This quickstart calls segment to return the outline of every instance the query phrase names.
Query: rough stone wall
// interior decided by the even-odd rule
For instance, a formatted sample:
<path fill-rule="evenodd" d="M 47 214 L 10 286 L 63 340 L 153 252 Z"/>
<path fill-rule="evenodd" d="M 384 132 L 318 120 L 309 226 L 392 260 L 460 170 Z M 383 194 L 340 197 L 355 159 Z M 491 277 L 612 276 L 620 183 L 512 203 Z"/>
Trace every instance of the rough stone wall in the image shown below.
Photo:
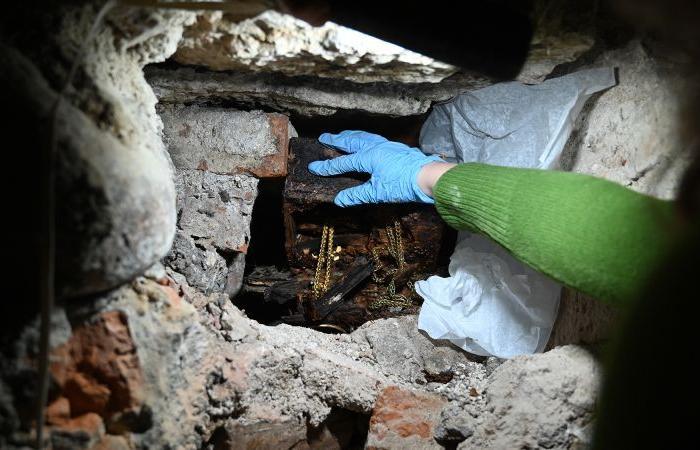
<path fill-rule="evenodd" d="M 598 176 L 623 185 L 637 191 L 663 199 L 674 199 L 683 174 L 691 160 L 681 138 L 679 115 L 688 81 L 683 75 L 683 65 L 664 54 L 654 41 L 634 39 L 622 45 L 607 48 L 601 43 L 578 61 L 561 66 L 555 73 L 560 74 L 586 67 L 611 66 L 617 68 L 618 85 L 592 98 L 586 105 L 574 125 L 572 135 L 565 147 L 562 157 L 562 167 L 566 170 Z M 558 319 L 549 342 L 549 348 L 566 343 L 579 343 L 594 344 L 608 339 L 617 321 L 618 315 L 614 308 L 570 289 L 564 287 Z"/>
<path fill-rule="evenodd" d="M 258 178 L 283 177 L 287 174 L 288 140 L 296 133 L 286 116 L 279 114 L 267 114 L 260 111 L 247 112 L 224 108 L 164 104 L 159 107 L 159 113 L 164 123 L 163 137 L 176 169 L 175 183 L 177 194 L 177 230 L 172 248 L 164 260 L 172 277 L 185 282 L 204 293 L 223 292 L 232 297 L 240 291 L 245 267 L 245 258 L 250 240 L 250 226 L 254 201 L 257 195 Z"/>
<path fill-rule="evenodd" d="M 156 98 L 144 78 L 142 69 L 146 64 L 163 61 L 174 52 L 185 26 L 193 22 L 195 14 L 185 12 L 141 11 L 118 9 L 112 12 L 87 46 L 80 69 L 82 82 L 69 91 L 69 100 L 84 112 L 97 136 L 84 138 L 83 154 L 70 154 L 65 149 L 59 153 L 64 159 L 59 172 L 63 178 L 59 178 L 59 216 L 68 219 L 66 223 L 59 222 L 59 258 L 72 257 L 76 263 L 62 266 L 68 269 L 60 274 L 70 282 L 66 293 L 84 294 L 113 287 L 134 277 L 167 252 L 171 245 L 175 227 L 173 174 L 167 153 L 160 137 L 161 123 L 155 111 Z M 85 40 L 100 2 L 66 12 L 57 39 L 63 57 L 70 61 L 76 57 L 76 50 Z M 84 215 L 73 219 L 75 212 L 83 209 L 85 204 L 95 205 L 99 210 L 93 212 L 96 224 Z M 99 153 L 93 148 L 96 137 L 109 142 Z M 76 160 L 85 162 L 85 166 L 76 170 Z M 86 284 L 85 279 L 93 280 L 94 285 Z M 75 246 L 82 250 L 75 255 Z"/>
<path fill-rule="evenodd" d="M 156 65 L 146 68 L 147 78 L 161 102 L 170 103 L 196 102 L 203 103 L 232 103 L 250 109 L 270 109 L 284 113 L 295 113 L 307 116 L 328 116 L 340 112 L 357 112 L 398 117 L 425 113 L 433 101 L 446 100 L 466 89 L 487 86 L 488 80 L 482 77 L 456 77 L 437 83 L 394 84 L 388 82 L 360 83 L 339 79 L 322 79 L 288 76 L 277 74 L 225 73 L 196 69 L 189 67 L 163 67 Z"/>
<path fill-rule="evenodd" d="M 36 30 L 25 24 L 5 41 L 2 52 L 6 67 L 2 79 L 19 91 L 11 93 L 19 100 L 36 106 L 17 119 L 33 126 L 42 146 L 46 145 L 57 94 L 68 74 L 68 68 L 85 41 L 85 53 L 57 114 L 56 137 L 57 253 L 58 294 L 62 296 L 84 295 L 115 287 L 140 274 L 169 250 L 175 229 L 175 192 L 170 161 L 160 136 L 161 123 L 155 111 L 156 97 L 144 78 L 142 69 L 145 64 L 163 61 L 173 53 L 185 26 L 194 20 L 194 14 L 182 12 L 135 12 L 130 9 L 112 9 L 90 40 L 86 40 L 98 9 L 104 2 L 85 2 L 78 5 L 55 5 L 37 11 Z"/>
<path fill-rule="evenodd" d="M 432 341 L 417 331 L 414 316 L 371 322 L 349 335 L 326 335 L 307 328 L 286 326 L 268 327 L 247 319 L 223 294 L 206 295 L 165 277 L 155 279 L 141 278 L 105 296 L 58 307 L 54 312 L 53 327 L 50 405 L 46 414 L 53 448 L 173 448 L 194 449 L 229 441 L 229 448 L 260 448 L 316 445 L 321 438 L 329 448 L 340 448 L 349 421 L 338 430 L 337 416 L 370 417 L 368 445 L 374 448 L 394 448 L 414 443 L 416 448 L 439 448 L 435 435 L 451 443 L 471 439 L 479 448 L 497 422 L 513 446 L 549 441 L 563 448 L 586 438 L 576 431 L 590 422 L 597 381 L 597 364 L 577 347 L 564 347 L 550 353 L 502 362 L 492 358 L 478 363 L 458 349 Z M 3 448 L 15 448 L 30 444 L 31 392 L 18 387 L 35 371 L 37 323 L 28 324 L 13 345 L 13 352 L 3 354 L 0 388 L 4 407 L 0 415 Z M 527 397 L 525 403 L 543 408 L 508 410 L 512 397 Z M 525 414 L 529 423 L 541 424 L 535 428 L 522 428 Z M 503 414 L 493 414 L 494 407 L 504 409 Z M 455 417 L 468 410 L 470 416 Z"/>
<path fill-rule="evenodd" d="M 448 100 L 462 92 L 492 84 L 488 78 L 472 73 L 453 73 L 454 69 L 401 51 L 394 47 L 391 54 L 382 54 L 382 46 L 369 46 L 359 39 L 346 41 L 338 26 L 330 23 L 322 28 L 312 28 L 289 16 L 269 12 L 235 25 L 216 14 L 199 17 L 200 21 L 186 31 L 184 39 L 174 58 L 177 62 L 200 67 L 148 67 L 147 76 L 161 102 L 170 103 L 196 102 L 233 103 L 251 109 L 259 108 L 309 116 L 330 115 L 340 112 L 355 112 L 392 116 L 418 115 L 427 112 L 433 102 Z M 592 47 L 594 39 L 589 26 L 592 10 L 585 13 L 586 20 L 572 27 L 570 23 L 539 27 L 532 50 L 518 78 L 522 82 L 533 83 L 541 81 L 558 65 L 575 60 Z M 550 14 L 555 21 L 565 8 L 561 6 Z"/>
<path fill-rule="evenodd" d="M 591 101 L 576 122 L 575 130 L 564 151 L 563 164 L 569 170 L 599 176 L 629 187 L 637 191 L 665 199 L 674 199 L 681 175 L 689 163 L 689 155 L 681 140 L 679 114 L 684 101 L 682 97 L 688 82 L 683 75 L 682 65 L 666 59 L 661 51 L 654 51 L 653 43 L 634 40 L 622 47 L 604 51 L 587 64 L 593 66 L 612 66 L 617 68 L 618 85 Z"/>

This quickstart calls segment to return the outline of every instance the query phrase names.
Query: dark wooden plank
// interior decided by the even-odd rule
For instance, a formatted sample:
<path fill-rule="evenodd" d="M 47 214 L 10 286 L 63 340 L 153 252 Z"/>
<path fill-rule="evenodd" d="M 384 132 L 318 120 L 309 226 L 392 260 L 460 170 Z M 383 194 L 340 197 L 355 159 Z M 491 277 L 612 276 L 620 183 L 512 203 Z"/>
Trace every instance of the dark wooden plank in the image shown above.
<path fill-rule="evenodd" d="M 326 320 L 343 305 L 346 301 L 351 300 L 350 295 L 371 276 L 374 268 L 374 264 L 365 258 L 361 256 L 350 269 L 342 280 L 331 287 L 320 299 L 310 302 L 314 322 L 322 322 Z"/>
<path fill-rule="evenodd" d="M 321 203 L 332 203 L 336 194 L 341 190 L 361 184 L 370 177 L 366 174 L 360 174 L 356 173 L 331 177 L 320 177 L 309 172 L 307 168 L 309 163 L 318 160 L 326 160 L 342 155 L 341 152 L 322 145 L 316 139 L 302 138 L 291 138 L 290 143 L 290 159 L 288 169 L 288 175 L 285 187 L 285 200 L 295 202 L 298 206 L 309 205 L 317 205 Z"/>

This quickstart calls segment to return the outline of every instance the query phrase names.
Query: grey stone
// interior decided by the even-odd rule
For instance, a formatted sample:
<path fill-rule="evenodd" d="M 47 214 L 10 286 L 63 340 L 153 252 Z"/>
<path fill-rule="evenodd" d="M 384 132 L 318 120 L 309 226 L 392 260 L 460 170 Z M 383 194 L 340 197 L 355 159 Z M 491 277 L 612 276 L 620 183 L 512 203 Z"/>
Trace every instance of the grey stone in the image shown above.
<path fill-rule="evenodd" d="M 161 262 L 157 262 L 147 269 L 143 274 L 143 276 L 157 281 L 166 277 L 167 275 L 165 268 Z"/>
<path fill-rule="evenodd" d="M 369 344 L 378 363 L 385 367 L 391 367 L 392 373 L 408 382 L 423 384 L 430 379 L 450 379 L 458 364 L 469 363 L 468 354 L 447 342 L 434 341 L 417 329 L 417 320 L 415 316 L 404 316 L 402 317 L 375 321 L 365 324 L 353 333 L 353 340 L 366 340 Z"/>
<path fill-rule="evenodd" d="M 485 362 L 485 368 L 487 377 L 488 376 L 490 376 L 493 371 L 501 365 L 505 360 L 495 357 L 488 357 Z"/>
<path fill-rule="evenodd" d="M 116 13 L 98 26 L 90 37 L 77 71 L 57 114 L 56 133 L 57 261 L 57 289 L 59 296 L 67 297 L 88 294 L 112 288 L 138 275 L 164 255 L 170 247 L 175 229 L 174 201 L 175 195 L 169 158 L 159 136 L 160 122 L 155 112 L 156 98 L 144 78 L 142 68 L 146 64 L 164 60 L 172 54 L 186 24 L 194 20 L 194 13 L 152 11 L 146 14 L 135 14 L 130 8 L 128 13 Z M 39 17 L 31 28 L 29 40 L 21 32 L 3 36 L 3 42 L 12 41 L 26 53 L 26 57 L 2 45 L 2 59 L 6 68 L 1 75 L 3 83 L 13 87 L 13 95 L 32 107 L 32 116 L 18 119 L 24 124 L 33 123 L 41 146 L 48 142 L 49 115 L 57 96 L 54 86 L 61 86 L 68 72 L 67 67 L 77 57 L 76 52 L 86 40 L 98 9 L 105 2 L 83 2 L 67 6 L 56 4 L 37 12 Z M 5 136 L 17 142 L 26 140 L 27 136 Z M 163 27 L 158 30 L 150 29 L 154 22 Z M 33 36 L 43 36 L 39 44 L 32 40 Z"/>
<path fill-rule="evenodd" d="M 228 108 L 174 105 L 163 105 L 158 110 L 164 126 L 163 133 L 168 150 L 177 169 L 199 169 L 221 174 L 234 174 L 257 168 L 267 156 L 276 155 L 282 144 L 286 150 L 287 142 L 280 143 L 267 114 L 260 111 L 239 111 Z M 283 157 L 287 158 L 285 150 Z"/>
<path fill-rule="evenodd" d="M 190 170 L 178 171 L 176 183 L 178 191 L 178 199 L 177 210 L 179 218 L 177 227 L 200 242 L 204 241 L 219 250 L 245 252 L 250 238 L 249 228 L 254 201 L 257 194 L 257 179 L 247 175 L 225 176 L 204 171 Z"/>
<path fill-rule="evenodd" d="M 376 45 L 366 48 L 367 40 L 332 23 L 320 28 L 313 28 L 291 17 L 273 12 L 236 24 L 217 13 L 201 15 L 198 22 L 187 30 L 174 59 L 183 64 L 201 66 L 212 70 L 182 68 L 173 70 L 162 67 L 149 67 L 146 73 L 161 102 L 177 103 L 194 102 L 232 102 L 249 107 L 309 115 L 329 115 L 345 111 L 401 116 L 421 114 L 427 111 L 432 102 L 447 100 L 467 90 L 484 87 L 494 82 L 475 73 L 459 72 L 446 78 L 455 69 L 397 48 L 380 51 Z M 566 1 L 539 2 L 535 11 L 537 18 L 531 51 L 516 79 L 526 83 L 540 82 L 558 65 L 575 60 L 591 48 L 594 42 L 594 10 L 590 0 L 573 6 Z"/>
<path fill-rule="evenodd" d="M 486 390 L 486 402 L 473 422 L 473 435 L 460 444 L 459 449 L 504 448 L 569 448 L 580 443 L 579 431 L 592 422 L 595 403 L 599 387 L 600 369 L 594 358 L 584 348 L 573 346 L 564 346 L 542 354 L 517 357 L 507 361 L 497 368 L 489 378 Z"/>
<path fill-rule="evenodd" d="M 423 372 L 423 365 L 414 343 L 404 330 L 398 319 L 389 319 L 372 323 L 368 326 L 361 328 L 379 364 L 383 366 L 392 368 L 393 373 L 409 382 L 425 383 L 425 376 Z"/>
<path fill-rule="evenodd" d="M 56 130 L 57 148 L 56 188 L 57 206 L 57 290 L 61 296 L 82 295 L 111 288 L 138 275 L 164 255 L 171 245 L 175 222 L 174 206 L 175 194 L 168 155 L 162 146 L 150 146 L 148 142 L 131 146 L 109 133 L 104 131 L 83 112 L 64 100 L 58 114 Z M 34 66 L 15 51 L 3 46 L 2 50 L 9 69 L 3 72 L 3 78 L 21 92 L 35 108 L 37 123 L 47 116 L 56 98 L 56 93 L 50 88 Z"/>
<path fill-rule="evenodd" d="M 214 70 L 281 72 L 290 75 L 309 75 L 326 78 L 342 78 L 360 82 L 393 81 L 409 83 L 439 81 L 455 72 L 456 68 L 353 30 L 328 22 L 320 27 L 313 27 L 301 20 L 289 15 L 270 10 L 250 19 L 235 22 L 221 13 L 210 13 L 199 16 L 197 23 L 187 29 L 173 59 L 183 64 L 204 66 Z"/>
<path fill-rule="evenodd" d="M 182 274 L 190 285 L 206 293 L 224 290 L 228 273 L 228 269 L 225 259 L 209 246 L 197 245 L 196 241 L 191 237 L 183 233 L 177 232 L 172 249 L 165 259 L 165 263 L 178 273 Z"/>
<path fill-rule="evenodd" d="M 429 109 L 433 101 L 446 100 L 462 92 L 491 84 L 491 80 L 472 74 L 458 74 L 440 83 L 417 83 L 405 84 L 385 82 L 369 83 L 360 83 L 339 79 L 303 77 L 291 77 L 279 74 L 228 72 L 224 73 L 180 67 L 149 66 L 145 72 L 159 100 L 164 103 L 235 103 L 239 108 L 272 110 L 290 114 L 295 113 L 309 116 L 334 114 L 338 112 L 360 112 L 393 116 L 404 116 L 422 114 Z"/>
<path fill-rule="evenodd" d="M 250 237 L 250 223 L 254 201 L 257 194 L 257 179 L 247 175 L 222 175 L 196 170 L 179 170 L 176 176 L 176 184 L 178 193 L 177 210 L 178 219 L 176 236 L 171 251 L 163 261 L 176 272 L 185 276 L 187 283 L 205 293 L 222 292 L 234 295 L 239 291 L 242 284 L 245 265 L 245 255 Z"/>
<path fill-rule="evenodd" d="M 452 402 L 444 407 L 441 413 L 440 420 L 434 431 L 435 439 L 442 443 L 459 443 L 470 437 L 473 433 L 473 424 L 474 420 L 471 416 L 465 409 L 464 405 L 457 402 Z"/>
<path fill-rule="evenodd" d="M 196 23 L 186 30 L 173 59 L 182 64 L 202 66 L 217 71 L 231 71 L 278 72 L 291 76 L 308 76 L 348 80 L 361 83 L 380 82 L 405 83 L 440 82 L 456 72 L 457 68 L 329 22 L 320 27 L 313 27 L 291 16 L 273 11 L 268 11 L 251 19 L 235 22 L 218 12 L 201 14 Z M 537 18 L 531 50 L 516 80 L 528 83 L 541 82 L 556 65 L 574 60 L 594 44 L 593 21 L 595 8 L 590 0 L 576 5 L 563 1 L 537 2 L 534 13 Z"/>
<path fill-rule="evenodd" d="M 595 175 L 618 183 L 640 192 L 666 199 L 674 197 L 684 170 L 688 167 L 690 156 L 681 138 L 680 127 L 680 107 L 687 83 L 678 64 L 663 60 L 663 56 L 652 55 L 639 41 L 633 41 L 622 48 L 604 51 L 586 65 L 593 66 L 612 66 L 618 68 L 619 84 L 603 93 L 593 101 L 588 103 L 576 121 L 572 135 L 567 143 L 562 156 L 563 167 L 571 171 Z M 575 64 L 565 70 L 575 70 L 579 66 Z"/>

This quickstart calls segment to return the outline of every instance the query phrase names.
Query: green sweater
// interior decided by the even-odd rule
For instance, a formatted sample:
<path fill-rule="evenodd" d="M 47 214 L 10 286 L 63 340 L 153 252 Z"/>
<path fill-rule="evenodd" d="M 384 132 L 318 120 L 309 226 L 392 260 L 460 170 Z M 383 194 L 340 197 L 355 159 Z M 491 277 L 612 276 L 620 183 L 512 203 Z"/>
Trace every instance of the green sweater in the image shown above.
<path fill-rule="evenodd" d="M 619 303 L 632 298 L 659 262 L 668 245 L 673 213 L 671 203 L 640 194 L 609 181 L 574 173 L 501 167 L 472 163 L 458 165 L 447 172 L 437 181 L 434 191 L 437 210 L 451 227 L 479 232 L 489 236 L 521 260 L 564 284 L 605 301 Z"/>

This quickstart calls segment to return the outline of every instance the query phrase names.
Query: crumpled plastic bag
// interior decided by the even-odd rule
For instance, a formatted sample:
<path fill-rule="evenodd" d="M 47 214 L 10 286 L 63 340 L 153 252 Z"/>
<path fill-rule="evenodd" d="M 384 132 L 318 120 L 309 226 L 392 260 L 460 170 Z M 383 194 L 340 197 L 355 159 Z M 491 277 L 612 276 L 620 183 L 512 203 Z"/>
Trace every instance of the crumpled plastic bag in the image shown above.
<path fill-rule="evenodd" d="M 416 291 L 424 300 L 418 319 L 418 327 L 434 339 L 448 339 L 454 344 L 474 354 L 506 358 L 543 351 L 547 342 L 558 310 L 561 285 L 516 259 L 488 237 L 461 231 L 449 267 L 450 276 L 446 278 L 435 276 L 416 283 Z M 535 85 L 507 82 L 463 94 L 448 102 L 436 106 L 424 124 L 420 136 L 420 148 L 427 153 L 436 153 L 454 162 L 480 162 L 504 166 L 549 169 L 557 167 L 559 157 L 583 104 L 592 94 L 616 85 L 613 68 L 600 68 L 581 71 Z"/>

